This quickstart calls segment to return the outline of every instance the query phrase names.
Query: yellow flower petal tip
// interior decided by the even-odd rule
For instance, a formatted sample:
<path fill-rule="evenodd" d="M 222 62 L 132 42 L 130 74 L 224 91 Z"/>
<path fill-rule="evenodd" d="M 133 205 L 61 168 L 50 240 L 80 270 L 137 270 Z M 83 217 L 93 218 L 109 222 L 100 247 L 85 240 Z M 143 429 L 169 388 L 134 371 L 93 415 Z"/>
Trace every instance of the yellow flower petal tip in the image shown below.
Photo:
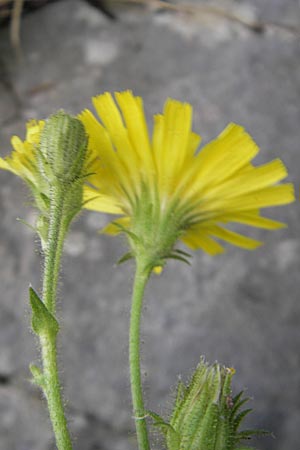
<path fill-rule="evenodd" d="M 91 185 L 86 187 L 86 197 L 95 195 L 87 208 L 120 215 L 127 221 L 126 232 L 132 248 L 146 248 L 159 260 L 174 256 L 172 252 L 175 241 L 179 239 L 192 249 L 201 249 L 212 256 L 224 252 L 224 246 L 218 241 L 227 242 L 239 247 L 250 250 L 257 248 L 262 243 L 227 228 L 228 223 L 236 223 L 267 229 L 284 228 L 284 224 L 262 216 L 260 209 L 294 202 L 293 184 L 278 184 L 287 177 L 287 171 L 283 163 L 278 159 L 256 167 L 252 161 L 260 150 L 249 134 L 239 125 L 232 123 L 215 139 L 198 150 L 201 137 L 192 131 L 192 105 L 168 98 L 161 114 L 155 115 L 151 137 L 146 122 L 142 99 L 131 92 L 105 93 L 94 98 L 93 102 L 100 121 L 87 109 L 80 116 L 85 126 L 91 150 L 98 156 L 99 168 L 92 178 Z M 116 235 L 116 230 L 108 226 L 105 231 Z"/>
<path fill-rule="evenodd" d="M 26 126 L 26 137 L 23 142 L 19 137 L 15 136 L 11 137 L 11 142 L 13 149 L 12 153 L 4 158 L 0 158 L 0 168 L 11 172 L 23 179 L 25 181 L 35 186 L 39 183 L 38 176 L 38 171 L 36 165 L 35 151 L 40 139 L 40 135 L 44 126 L 44 121 L 30 120 Z"/>
<path fill-rule="evenodd" d="M 236 372 L 236 370 L 232 367 L 228 368 L 227 367 L 227 371 L 232 375 L 234 375 Z"/>

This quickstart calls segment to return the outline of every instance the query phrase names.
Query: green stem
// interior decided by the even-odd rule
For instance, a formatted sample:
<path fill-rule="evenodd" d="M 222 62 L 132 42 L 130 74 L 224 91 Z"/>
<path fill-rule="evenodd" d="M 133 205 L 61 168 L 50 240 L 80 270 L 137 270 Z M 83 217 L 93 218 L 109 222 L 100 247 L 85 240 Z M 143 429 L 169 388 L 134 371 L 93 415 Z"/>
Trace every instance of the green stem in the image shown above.
<path fill-rule="evenodd" d="M 56 295 L 60 264 L 65 234 L 65 228 L 62 222 L 64 203 L 64 192 L 61 186 L 56 187 L 58 188 L 53 188 L 51 195 L 50 214 L 50 221 L 49 226 L 47 247 L 45 253 L 44 277 L 43 282 L 43 300 L 48 310 L 53 314 L 55 314 L 56 304 Z"/>
<path fill-rule="evenodd" d="M 130 372 L 132 400 L 139 450 L 150 450 L 146 421 L 145 420 L 145 413 L 142 388 L 140 364 L 140 323 L 143 299 L 145 289 L 150 273 L 143 261 L 137 257 L 136 264 L 136 271 L 133 289 L 132 300 L 130 326 L 129 349 Z"/>
<path fill-rule="evenodd" d="M 64 202 L 65 194 L 61 185 L 53 188 L 50 201 L 50 219 L 48 235 L 47 248 L 45 252 L 45 259 L 43 289 L 43 300 L 45 305 L 55 318 L 57 284 L 59 275 L 60 263 L 66 229 L 64 222 Z M 67 422 L 65 417 L 57 366 L 56 336 L 46 334 L 40 337 L 41 348 L 43 364 L 43 374 L 44 382 L 43 386 L 48 405 L 49 414 L 52 424 L 58 450 L 72 450 L 72 445 L 70 435 L 67 426 Z"/>
<path fill-rule="evenodd" d="M 41 342 L 43 365 L 44 384 L 43 386 L 48 405 L 49 414 L 55 436 L 57 448 L 59 450 L 72 450 L 72 444 L 65 417 L 63 404 L 61 396 L 61 391 L 57 363 L 56 339 L 54 339 L 50 335 L 41 337 L 40 343 Z"/>

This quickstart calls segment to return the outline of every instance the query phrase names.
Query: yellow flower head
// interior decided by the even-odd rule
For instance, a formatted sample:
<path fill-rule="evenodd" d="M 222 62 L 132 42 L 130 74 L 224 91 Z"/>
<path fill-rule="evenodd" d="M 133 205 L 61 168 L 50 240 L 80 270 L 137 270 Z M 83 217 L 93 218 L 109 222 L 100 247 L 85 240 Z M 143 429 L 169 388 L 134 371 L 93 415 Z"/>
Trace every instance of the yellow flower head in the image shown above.
<path fill-rule="evenodd" d="M 230 243 L 246 249 L 254 249 L 262 243 L 225 228 L 227 223 L 235 222 L 268 229 L 282 228 L 285 224 L 260 216 L 260 208 L 290 203 L 294 200 L 293 184 L 276 184 L 287 176 L 286 168 L 278 158 L 257 168 L 251 162 L 260 150 L 241 126 L 232 123 L 214 140 L 197 151 L 201 138 L 192 131 L 192 105 L 169 99 L 165 102 L 163 114 L 154 116 L 153 137 L 149 137 L 141 98 L 128 91 L 115 94 L 115 101 L 109 92 L 92 99 L 102 123 L 97 120 L 90 111 L 84 110 L 80 116 L 89 137 L 89 145 L 99 156 L 101 169 L 90 178 L 91 185 L 85 187 L 86 208 L 123 216 L 110 224 L 104 231 L 113 234 L 123 231 L 127 232 L 132 245 L 147 248 L 157 259 L 167 257 L 177 238 L 193 249 L 201 249 L 212 255 L 223 252 L 224 248 L 216 239 Z"/>
<path fill-rule="evenodd" d="M 11 172 L 20 177 L 30 185 L 40 189 L 41 190 L 47 190 L 46 186 L 39 174 L 35 152 L 36 148 L 40 141 L 40 136 L 46 122 L 42 121 L 30 120 L 26 126 L 26 138 L 23 142 L 18 136 L 13 136 L 11 140 L 12 147 L 14 149 L 10 156 L 4 158 L 0 158 L 0 168 Z"/>

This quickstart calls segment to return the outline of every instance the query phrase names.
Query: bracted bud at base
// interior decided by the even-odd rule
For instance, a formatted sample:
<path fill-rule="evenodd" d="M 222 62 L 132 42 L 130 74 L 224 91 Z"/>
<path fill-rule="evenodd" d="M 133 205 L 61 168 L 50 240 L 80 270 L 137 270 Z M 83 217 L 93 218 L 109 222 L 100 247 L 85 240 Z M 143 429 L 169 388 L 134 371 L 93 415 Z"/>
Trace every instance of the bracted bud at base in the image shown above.
<path fill-rule="evenodd" d="M 190 383 L 186 386 L 181 382 L 179 382 L 173 411 L 169 422 L 167 423 L 158 414 L 149 413 L 154 420 L 154 424 L 160 428 L 165 437 L 167 450 L 243 450 L 250 447 L 242 445 L 244 440 L 248 440 L 253 436 L 270 434 L 262 430 L 249 430 L 239 431 L 240 424 L 247 414 L 253 410 L 249 409 L 240 409 L 250 398 L 243 398 L 243 391 L 232 398 L 231 385 L 232 377 L 235 372 L 233 368 L 227 368 L 216 363 L 211 366 L 201 360 L 192 377 Z"/>

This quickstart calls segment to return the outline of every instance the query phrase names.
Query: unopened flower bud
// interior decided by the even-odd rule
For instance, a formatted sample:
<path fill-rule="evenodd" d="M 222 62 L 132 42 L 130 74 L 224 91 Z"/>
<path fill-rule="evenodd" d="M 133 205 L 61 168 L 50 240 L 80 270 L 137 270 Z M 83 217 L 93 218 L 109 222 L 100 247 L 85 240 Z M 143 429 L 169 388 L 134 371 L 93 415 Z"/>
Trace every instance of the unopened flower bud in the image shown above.
<path fill-rule="evenodd" d="M 161 417 L 153 413 L 149 413 L 165 435 L 167 450 L 244 450 L 243 441 L 249 439 L 253 436 L 269 434 L 262 430 L 250 430 L 240 431 L 239 426 L 244 418 L 252 409 L 240 410 L 248 399 L 243 397 L 243 391 L 232 398 L 231 381 L 235 371 L 231 368 L 227 368 L 216 363 L 210 366 L 201 360 L 188 385 L 179 382 L 175 404 L 169 423 L 165 422 Z"/>
<path fill-rule="evenodd" d="M 41 135 L 39 156 L 41 168 L 46 177 L 50 178 L 51 180 L 58 179 L 60 182 L 71 183 L 82 176 L 82 170 L 84 166 L 87 147 L 87 138 L 84 127 L 81 122 L 63 111 L 59 111 L 47 119 Z"/>

